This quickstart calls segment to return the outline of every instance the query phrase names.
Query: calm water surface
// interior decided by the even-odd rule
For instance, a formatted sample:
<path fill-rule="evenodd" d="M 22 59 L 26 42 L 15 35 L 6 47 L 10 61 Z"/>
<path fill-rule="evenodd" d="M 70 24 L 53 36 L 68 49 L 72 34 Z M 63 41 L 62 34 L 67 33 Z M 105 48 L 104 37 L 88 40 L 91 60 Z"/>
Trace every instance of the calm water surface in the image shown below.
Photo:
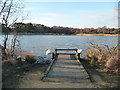
<path fill-rule="evenodd" d="M 101 45 L 108 45 L 112 47 L 112 46 L 116 46 L 118 42 L 118 37 L 116 36 L 83 36 L 67 35 L 62 36 L 60 35 L 20 35 L 19 38 L 21 45 L 22 50 L 37 54 L 38 55 L 45 55 L 45 51 L 48 49 L 51 49 L 49 50 L 54 51 L 55 48 L 76 48 L 74 47 L 78 48 L 83 49 L 82 57 L 83 56 L 85 55 L 85 51 L 90 47 L 90 43 L 88 42 L 90 42 Z M 9 36 L 12 37 L 12 35 Z"/>

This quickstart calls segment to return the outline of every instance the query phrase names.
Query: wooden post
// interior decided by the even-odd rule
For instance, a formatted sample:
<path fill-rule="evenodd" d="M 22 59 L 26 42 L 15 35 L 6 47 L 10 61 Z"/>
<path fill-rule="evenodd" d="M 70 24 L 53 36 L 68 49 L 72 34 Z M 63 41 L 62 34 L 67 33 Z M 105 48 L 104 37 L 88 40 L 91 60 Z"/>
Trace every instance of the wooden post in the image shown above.
<path fill-rule="evenodd" d="M 80 60 L 80 53 L 77 54 L 79 55 L 77 55 L 79 60 Z"/>
<path fill-rule="evenodd" d="M 55 55 L 57 53 L 57 49 L 55 49 Z"/>
<path fill-rule="evenodd" d="M 57 54 L 57 49 L 55 49 L 55 55 L 54 56 L 58 55 Z"/>
<path fill-rule="evenodd" d="M 55 54 L 53 52 L 52 55 L 52 61 L 55 57 Z"/>
<path fill-rule="evenodd" d="M 77 49 L 75 50 L 76 52 L 77 54 Z"/>
<path fill-rule="evenodd" d="M 80 59 L 80 55 L 82 51 L 82 49 L 78 49 L 77 54 L 79 61 Z"/>

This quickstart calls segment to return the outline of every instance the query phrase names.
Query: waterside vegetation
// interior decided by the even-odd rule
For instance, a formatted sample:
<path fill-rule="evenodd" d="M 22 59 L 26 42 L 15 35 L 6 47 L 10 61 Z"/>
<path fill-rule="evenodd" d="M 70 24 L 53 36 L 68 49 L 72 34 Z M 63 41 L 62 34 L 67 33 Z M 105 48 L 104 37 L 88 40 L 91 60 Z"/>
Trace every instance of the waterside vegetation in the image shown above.
<path fill-rule="evenodd" d="M 102 46 L 95 44 L 91 43 L 92 47 L 87 50 L 86 53 L 86 58 L 91 65 L 99 67 L 99 71 L 112 72 L 116 73 L 120 73 L 120 61 L 119 54 L 120 46 L 118 45 L 115 47 L 110 47 L 107 45 Z"/>
<path fill-rule="evenodd" d="M 2 26 L 2 33 L 4 34 L 6 30 L 7 29 L 8 32 L 9 30 L 9 33 L 13 33 L 15 30 L 17 34 L 45 34 L 52 35 L 50 34 L 61 35 L 72 35 L 87 34 L 116 34 L 120 33 L 120 29 L 116 28 L 107 28 L 106 26 L 95 28 L 77 28 L 67 27 L 57 26 L 49 27 L 42 24 L 35 24 L 29 23 L 25 23 L 19 22 L 21 23 L 16 23 L 11 26 L 12 27 L 7 27 L 6 29 L 5 25 L 3 23 Z"/>

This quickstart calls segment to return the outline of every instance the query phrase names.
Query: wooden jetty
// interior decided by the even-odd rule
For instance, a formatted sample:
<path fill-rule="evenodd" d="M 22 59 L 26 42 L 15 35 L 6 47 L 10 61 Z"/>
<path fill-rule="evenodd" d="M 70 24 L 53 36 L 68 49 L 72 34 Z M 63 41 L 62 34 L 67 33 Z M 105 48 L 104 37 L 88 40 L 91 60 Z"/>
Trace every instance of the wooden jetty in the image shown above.
<path fill-rule="evenodd" d="M 70 49 L 63 48 L 65 49 L 61 48 L 63 49 L 60 48 L 56 48 L 58 49 L 55 49 L 54 58 L 50 65 L 46 71 L 43 78 L 44 81 L 57 82 L 68 82 L 79 83 L 83 82 L 87 83 L 85 82 L 90 82 L 89 76 L 88 74 L 79 60 L 80 59 L 80 55 L 82 50 L 74 49 L 70 48 Z"/>

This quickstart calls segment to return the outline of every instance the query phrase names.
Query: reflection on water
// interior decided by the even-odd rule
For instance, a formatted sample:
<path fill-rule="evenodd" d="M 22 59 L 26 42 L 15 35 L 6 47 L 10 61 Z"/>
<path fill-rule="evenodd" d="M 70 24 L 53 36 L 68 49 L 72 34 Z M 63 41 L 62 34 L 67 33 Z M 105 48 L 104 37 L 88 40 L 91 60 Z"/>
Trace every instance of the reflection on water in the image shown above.
<path fill-rule="evenodd" d="M 67 35 L 63 36 L 57 35 L 20 35 L 19 38 L 21 45 L 22 50 L 30 52 L 35 53 L 38 55 L 45 55 L 45 51 L 48 49 L 51 49 L 49 50 L 54 51 L 55 48 L 76 48 L 74 47 L 78 48 L 83 49 L 82 57 L 83 56 L 84 56 L 86 49 L 90 47 L 89 41 L 90 42 L 102 45 L 106 45 L 113 46 L 117 45 L 118 41 L 118 37 L 116 36 L 83 36 Z M 9 36 L 12 37 L 12 35 Z"/>

